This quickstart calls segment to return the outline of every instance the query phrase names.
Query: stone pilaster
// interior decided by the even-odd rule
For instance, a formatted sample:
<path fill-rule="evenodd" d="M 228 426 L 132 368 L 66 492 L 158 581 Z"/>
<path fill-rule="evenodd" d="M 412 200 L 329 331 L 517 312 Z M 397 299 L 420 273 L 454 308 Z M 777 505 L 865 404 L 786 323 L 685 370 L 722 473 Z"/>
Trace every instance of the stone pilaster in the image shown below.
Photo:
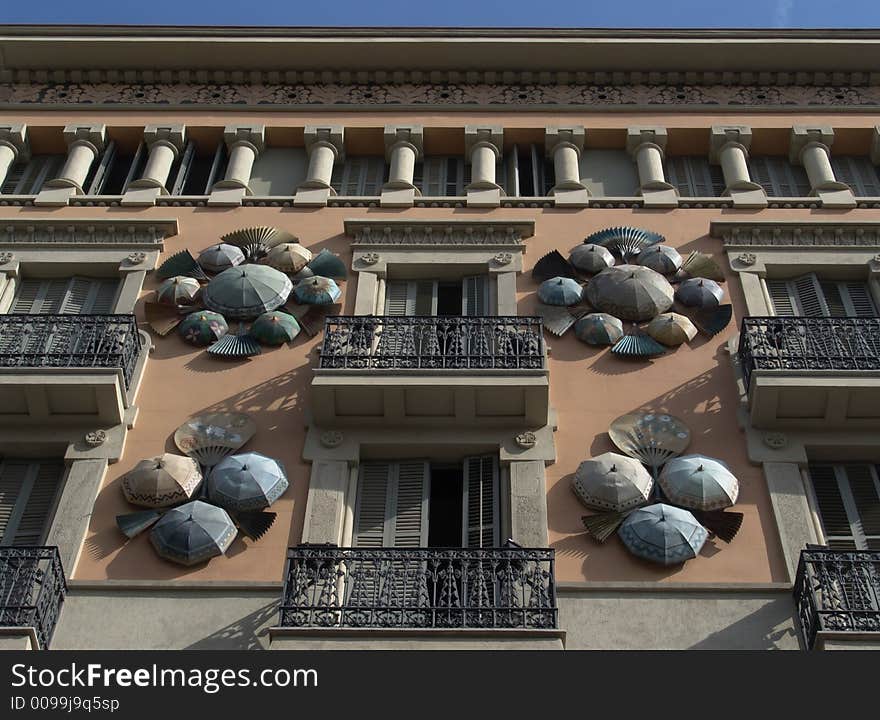
<path fill-rule="evenodd" d="M 184 148 L 186 127 L 179 125 L 147 125 L 144 131 L 144 141 L 147 146 L 149 155 L 141 177 L 131 183 L 125 193 L 121 202 L 122 205 L 153 205 L 158 195 L 168 195 L 167 182 L 172 166 Z"/>
<path fill-rule="evenodd" d="M 385 126 L 384 131 L 385 157 L 389 165 L 389 179 L 383 186 L 380 199 L 380 206 L 397 207 L 412 206 L 415 196 L 420 195 L 420 191 L 413 184 L 415 164 L 423 154 L 423 130 L 421 126 Z"/>
<path fill-rule="evenodd" d="M 265 128 L 261 125 L 234 125 L 224 128 L 224 138 L 228 151 L 228 160 L 224 179 L 214 183 L 208 205 L 239 205 L 244 196 L 252 194 L 248 186 L 254 162 L 265 147 Z"/>
<path fill-rule="evenodd" d="M 499 126 L 465 126 L 466 161 L 471 164 L 471 181 L 466 189 L 468 207 L 498 207 L 503 191 L 496 181 L 496 165 L 502 155 L 503 141 L 503 129 Z"/>
<path fill-rule="evenodd" d="M 734 207 L 759 208 L 767 206 L 767 197 L 763 188 L 751 180 L 747 160 L 752 137 L 750 128 L 745 126 L 712 126 L 710 133 L 709 163 L 721 166 L 725 184 L 724 194 L 733 199 Z"/>
<path fill-rule="evenodd" d="M 53 206 L 66 205 L 70 197 L 84 193 L 83 185 L 93 164 L 105 148 L 106 130 L 105 125 L 67 125 L 62 132 L 68 148 L 67 159 L 57 178 L 51 179 L 44 184 L 44 188 L 35 199 L 34 205 Z"/>
<path fill-rule="evenodd" d="M 298 186 L 294 201 L 294 206 L 325 206 L 330 195 L 336 195 L 331 185 L 333 166 L 344 161 L 344 128 L 340 126 L 306 126 L 304 132 L 304 142 L 309 161 L 306 180 Z"/>
<path fill-rule="evenodd" d="M 590 193 L 580 179 L 580 158 L 584 147 L 585 131 L 583 126 L 572 126 L 570 127 L 549 127 L 545 129 L 545 152 L 547 157 L 552 159 L 554 166 L 555 184 L 549 193 L 555 197 L 555 206 L 587 206 Z"/>
<path fill-rule="evenodd" d="M 835 138 L 831 126 L 793 126 L 790 138 L 789 160 L 794 164 L 804 166 L 812 188 L 811 195 L 818 197 L 821 201 L 823 207 L 842 208 L 851 208 L 857 205 L 852 191 L 847 185 L 836 180 L 830 161 L 830 148 Z"/>
<path fill-rule="evenodd" d="M 29 156 L 29 145 L 27 139 L 27 130 L 25 124 L 0 124 L 0 187 L 5 180 L 9 171 L 17 161 L 26 161 Z"/>
<path fill-rule="evenodd" d="M 666 181 L 663 164 L 667 135 L 665 128 L 653 126 L 646 127 L 630 127 L 627 131 L 626 148 L 637 164 L 640 185 L 639 192 L 643 198 L 645 207 L 675 207 L 678 203 L 678 196 L 674 187 Z"/>

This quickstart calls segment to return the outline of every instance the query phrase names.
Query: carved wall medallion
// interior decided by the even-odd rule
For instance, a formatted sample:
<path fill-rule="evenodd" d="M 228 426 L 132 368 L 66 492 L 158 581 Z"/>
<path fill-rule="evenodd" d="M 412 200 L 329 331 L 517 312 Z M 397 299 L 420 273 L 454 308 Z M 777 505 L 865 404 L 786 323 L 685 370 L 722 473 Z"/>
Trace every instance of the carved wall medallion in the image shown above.
<path fill-rule="evenodd" d="M 340 446 L 344 438 L 342 431 L 326 431 L 320 435 L 320 441 L 323 446 L 327 448 L 334 448 Z"/>
<path fill-rule="evenodd" d="M 515 442 L 520 448 L 527 449 L 533 448 L 537 442 L 537 438 L 535 433 L 531 431 L 526 431 L 519 434 L 515 437 Z"/>
<path fill-rule="evenodd" d="M 786 447 L 788 443 L 787 437 L 784 433 L 778 432 L 764 433 L 763 440 L 765 445 L 770 448 L 776 450 L 782 449 Z"/>
<path fill-rule="evenodd" d="M 379 253 L 375 252 L 368 252 L 363 254 L 360 258 L 361 262 L 367 265 L 374 265 L 379 262 L 380 258 Z"/>
<path fill-rule="evenodd" d="M 746 252 L 738 255 L 736 259 L 739 263 L 743 265 L 750 266 L 755 264 L 757 260 L 756 254 L 748 252 Z"/>
<path fill-rule="evenodd" d="M 508 252 L 498 252 L 493 258 L 494 263 L 502 266 L 507 265 L 511 263 L 513 259 L 513 255 Z"/>
<path fill-rule="evenodd" d="M 85 443 L 90 447 L 97 447 L 104 443 L 107 439 L 107 434 L 105 430 L 101 429 L 96 429 L 85 434 L 84 439 Z"/>
<path fill-rule="evenodd" d="M 0 252 L 0 265 L 9 263 L 14 260 L 14 254 L 11 252 Z"/>
<path fill-rule="evenodd" d="M 127 256 L 127 263 L 133 265 L 137 265 L 143 263 L 146 259 L 146 252 L 133 252 Z"/>

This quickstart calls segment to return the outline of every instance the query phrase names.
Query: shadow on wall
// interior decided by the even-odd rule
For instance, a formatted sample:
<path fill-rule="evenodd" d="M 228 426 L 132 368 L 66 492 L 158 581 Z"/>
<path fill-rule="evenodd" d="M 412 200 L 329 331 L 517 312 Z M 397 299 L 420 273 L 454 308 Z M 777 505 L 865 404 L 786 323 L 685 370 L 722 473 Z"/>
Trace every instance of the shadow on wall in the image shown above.
<path fill-rule="evenodd" d="M 796 626 L 797 619 L 792 598 L 787 593 L 776 599 L 768 602 L 758 610 L 717 632 L 710 634 L 703 640 L 686 649 L 693 650 L 777 650 L 784 649 L 795 650 L 800 649 L 800 641 Z M 763 638 L 763 643 L 759 648 L 753 641 L 759 636 Z"/>
<path fill-rule="evenodd" d="M 273 601 L 260 609 L 182 649 L 185 650 L 268 650 L 269 640 L 268 628 L 277 624 L 278 602 Z"/>

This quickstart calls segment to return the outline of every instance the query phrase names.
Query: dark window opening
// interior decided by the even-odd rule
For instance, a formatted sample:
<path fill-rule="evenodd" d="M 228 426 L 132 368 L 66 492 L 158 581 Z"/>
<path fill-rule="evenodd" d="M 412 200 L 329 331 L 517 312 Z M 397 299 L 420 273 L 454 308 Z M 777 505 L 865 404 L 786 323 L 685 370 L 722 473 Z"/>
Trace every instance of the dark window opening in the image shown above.
<path fill-rule="evenodd" d="M 461 467 L 432 466 L 431 470 L 428 533 L 428 547 L 460 547 L 462 543 L 462 519 L 463 475 Z"/>
<path fill-rule="evenodd" d="M 462 316 L 462 288 L 460 282 L 439 282 L 437 289 L 437 316 Z"/>

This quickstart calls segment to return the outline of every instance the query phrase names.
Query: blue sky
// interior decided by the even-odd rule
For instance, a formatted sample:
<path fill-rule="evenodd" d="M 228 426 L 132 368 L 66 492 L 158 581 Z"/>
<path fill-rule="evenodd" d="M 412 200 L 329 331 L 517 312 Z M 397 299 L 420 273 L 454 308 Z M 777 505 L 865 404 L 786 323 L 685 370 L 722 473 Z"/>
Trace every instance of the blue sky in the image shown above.
<path fill-rule="evenodd" d="M 196 25 L 335 26 L 387 26 L 604 27 L 799 27 L 808 28 L 823 27 L 880 28 L 880 2 L 873 0 L 735 0 L 576 0 L 568 2 L 540 0 L 308 0 L 92 0 L 81 2 L 66 0 L 39 0 L 33 3 L 2 0 L 0 4 L 0 23 L 44 23 Z"/>

